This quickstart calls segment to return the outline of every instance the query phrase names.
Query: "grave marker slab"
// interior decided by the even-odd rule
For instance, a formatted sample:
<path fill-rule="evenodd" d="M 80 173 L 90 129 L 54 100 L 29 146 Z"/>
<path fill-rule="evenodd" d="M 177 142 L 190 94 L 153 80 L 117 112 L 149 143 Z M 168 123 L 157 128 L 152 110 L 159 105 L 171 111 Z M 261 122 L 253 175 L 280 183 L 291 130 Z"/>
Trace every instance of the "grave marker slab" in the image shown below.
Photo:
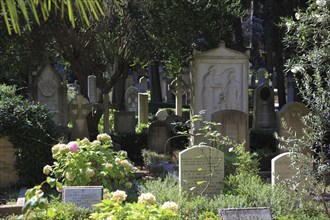
<path fill-rule="evenodd" d="M 0 187 L 6 187 L 10 185 L 10 184 L 14 184 L 18 180 L 18 176 L 15 167 L 16 158 L 15 153 L 16 152 L 13 145 L 8 139 L 8 137 L 4 137 L 0 138 Z"/>
<path fill-rule="evenodd" d="M 272 217 L 270 208 L 264 207 L 257 207 L 253 208 L 237 208 L 239 209 L 232 208 L 226 209 L 222 209 L 219 211 L 219 215 L 221 216 L 223 220 L 272 220 Z"/>
<path fill-rule="evenodd" d="M 266 83 L 261 83 L 255 90 L 254 96 L 253 115 L 253 128 L 276 128 L 276 117 L 274 103 L 274 93 L 271 87 Z"/>
<path fill-rule="evenodd" d="M 64 186 L 63 188 L 62 197 L 62 201 L 65 203 L 73 203 L 80 207 L 88 208 L 92 208 L 94 204 L 100 203 L 103 198 L 103 187 L 101 186 Z"/>
<path fill-rule="evenodd" d="M 128 112 L 124 111 L 126 112 L 115 112 L 114 117 L 114 129 L 115 133 L 135 133 L 136 122 L 135 113 L 133 112 Z"/>
<path fill-rule="evenodd" d="M 162 121 L 156 121 L 152 123 L 151 123 L 148 130 L 148 148 L 158 153 L 164 153 L 165 149 L 165 146 L 167 142 L 168 146 L 166 146 L 166 149 L 170 149 L 169 144 L 170 146 L 170 140 L 168 143 L 167 141 L 171 136 L 171 132 L 170 128 L 166 122 Z"/>
<path fill-rule="evenodd" d="M 130 111 L 135 112 L 136 116 L 138 113 L 138 95 L 139 91 L 136 87 L 132 86 L 131 86 L 129 87 L 128 87 L 125 93 L 125 99 L 126 111 Z"/>
<path fill-rule="evenodd" d="M 70 109 L 70 113 L 72 120 L 73 125 L 71 137 L 71 140 L 81 139 L 86 138 L 84 137 L 89 138 L 89 134 L 86 117 L 89 114 L 90 110 L 90 104 L 88 100 L 83 96 L 82 95 L 78 95 L 69 103 Z"/>
<path fill-rule="evenodd" d="M 245 141 L 246 143 L 246 147 L 247 149 L 249 145 L 248 126 L 248 117 L 246 113 L 240 111 L 234 110 L 221 110 L 212 114 L 212 121 L 217 123 L 221 123 L 221 125 L 215 127 L 223 136 L 227 136 L 234 141 L 241 143 Z"/>
<path fill-rule="evenodd" d="M 223 152 L 217 149 L 206 146 L 195 146 L 182 151 L 179 155 L 179 183 L 181 189 L 192 193 L 197 195 L 203 192 L 204 195 L 212 196 L 220 193 L 223 188 L 224 174 L 224 156 Z"/>

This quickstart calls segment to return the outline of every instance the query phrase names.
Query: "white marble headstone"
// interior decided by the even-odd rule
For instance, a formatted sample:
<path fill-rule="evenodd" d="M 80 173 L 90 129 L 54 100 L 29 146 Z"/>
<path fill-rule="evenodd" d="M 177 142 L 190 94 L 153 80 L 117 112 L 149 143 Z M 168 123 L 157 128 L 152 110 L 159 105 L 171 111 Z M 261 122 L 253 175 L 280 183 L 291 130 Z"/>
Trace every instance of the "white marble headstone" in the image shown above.
<path fill-rule="evenodd" d="M 220 193 L 224 186 L 224 156 L 223 152 L 217 149 L 206 146 L 195 146 L 182 151 L 179 155 L 179 182 L 181 190 L 187 191 L 191 193 L 196 195 L 201 194 L 209 196 L 213 196 Z"/>

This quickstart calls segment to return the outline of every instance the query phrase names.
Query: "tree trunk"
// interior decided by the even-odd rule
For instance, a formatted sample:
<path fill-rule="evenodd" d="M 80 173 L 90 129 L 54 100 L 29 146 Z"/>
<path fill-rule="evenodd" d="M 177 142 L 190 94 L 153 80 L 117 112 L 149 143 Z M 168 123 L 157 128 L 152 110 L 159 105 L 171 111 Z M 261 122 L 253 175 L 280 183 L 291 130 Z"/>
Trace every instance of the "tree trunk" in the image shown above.
<path fill-rule="evenodd" d="M 157 60 L 155 60 L 151 66 L 150 72 L 151 88 L 151 102 L 162 102 L 162 98 L 161 91 L 160 82 L 159 65 L 159 61 Z"/>

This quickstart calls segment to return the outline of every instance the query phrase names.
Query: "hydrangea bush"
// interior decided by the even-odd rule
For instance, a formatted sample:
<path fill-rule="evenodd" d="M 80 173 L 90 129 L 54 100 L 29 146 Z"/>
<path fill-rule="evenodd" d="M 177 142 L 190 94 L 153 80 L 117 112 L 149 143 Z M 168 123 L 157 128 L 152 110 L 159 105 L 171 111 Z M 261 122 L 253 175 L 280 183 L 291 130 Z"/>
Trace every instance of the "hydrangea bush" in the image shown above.
<path fill-rule="evenodd" d="M 87 139 L 86 139 L 69 142 L 68 144 L 58 144 L 52 147 L 52 156 L 56 161 L 51 165 L 46 165 L 43 170 L 44 174 L 48 175 L 49 177 L 47 182 L 51 182 L 50 178 L 58 183 L 57 187 L 61 188 L 61 185 L 74 186 L 101 185 L 111 191 L 115 189 L 131 188 L 133 183 L 129 182 L 129 178 L 133 172 L 134 167 L 127 158 L 127 153 L 124 151 L 114 151 L 112 147 L 112 141 L 110 136 L 106 134 L 99 134 L 96 141 L 91 142 Z"/>
<path fill-rule="evenodd" d="M 138 198 L 138 202 L 131 203 L 125 202 L 127 196 L 125 191 L 117 190 L 109 195 L 107 199 L 105 199 L 100 203 L 96 205 L 96 211 L 89 217 L 92 219 L 107 219 L 115 220 L 124 219 L 146 219 L 169 220 L 174 220 L 179 219 L 178 210 L 178 206 L 175 202 L 169 201 L 165 202 L 162 206 L 156 204 L 156 197 L 150 193 L 145 193 L 141 194 Z"/>

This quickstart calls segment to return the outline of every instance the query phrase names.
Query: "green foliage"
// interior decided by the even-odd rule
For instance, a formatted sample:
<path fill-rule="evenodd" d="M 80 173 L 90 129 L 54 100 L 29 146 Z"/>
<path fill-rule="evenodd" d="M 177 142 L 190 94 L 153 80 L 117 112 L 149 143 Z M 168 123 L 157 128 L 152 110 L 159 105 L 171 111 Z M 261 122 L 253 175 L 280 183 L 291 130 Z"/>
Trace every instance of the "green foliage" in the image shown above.
<path fill-rule="evenodd" d="M 141 194 L 138 199 L 138 202 L 130 203 L 122 203 L 126 200 L 127 194 L 123 191 L 118 191 L 112 192 L 109 199 L 104 199 L 101 203 L 96 205 L 97 211 L 91 214 L 90 218 L 93 219 L 137 219 L 146 219 L 150 220 L 154 219 L 167 220 L 172 220 L 179 219 L 177 212 L 178 212 L 178 205 L 173 202 L 166 202 L 161 206 L 156 203 L 156 198 L 150 193 Z"/>
<path fill-rule="evenodd" d="M 96 141 L 91 142 L 87 139 L 79 140 L 76 142 L 71 142 L 66 145 L 64 144 L 58 144 L 52 147 L 53 158 L 56 160 L 52 166 L 46 165 L 42 171 L 47 175 L 51 176 L 57 183 L 59 182 L 64 185 L 73 186 L 100 185 L 110 190 L 118 189 L 124 187 L 131 188 L 132 184 L 127 180 L 133 171 L 133 166 L 127 159 L 127 153 L 124 151 L 115 152 L 112 148 L 112 144 L 111 137 L 106 134 L 99 134 Z M 46 181 L 49 182 L 51 178 Z"/>
<path fill-rule="evenodd" d="M 44 177 L 41 171 L 45 164 L 52 160 L 51 155 L 51 146 L 58 141 L 59 136 L 59 129 L 52 119 L 52 116 L 46 108 L 42 105 L 26 100 L 21 96 L 16 94 L 16 89 L 14 86 L 0 85 L 0 136 L 8 136 L 13 145 L 16 150 L 16 162 L 15 166 L 19 175 L 21 184 L 33 184 L 41 181 Z"/>
<path fill-rule="evenodd" d="M 144 165 L 152 164 L 156 164 L 160 162 L 161 161 L 171 161 L 171 157 L 168 155 L 163 154 L 159 154 L 156 152 L 151 150 L 143 149 L 142 150 L 142 154 Z"/>

